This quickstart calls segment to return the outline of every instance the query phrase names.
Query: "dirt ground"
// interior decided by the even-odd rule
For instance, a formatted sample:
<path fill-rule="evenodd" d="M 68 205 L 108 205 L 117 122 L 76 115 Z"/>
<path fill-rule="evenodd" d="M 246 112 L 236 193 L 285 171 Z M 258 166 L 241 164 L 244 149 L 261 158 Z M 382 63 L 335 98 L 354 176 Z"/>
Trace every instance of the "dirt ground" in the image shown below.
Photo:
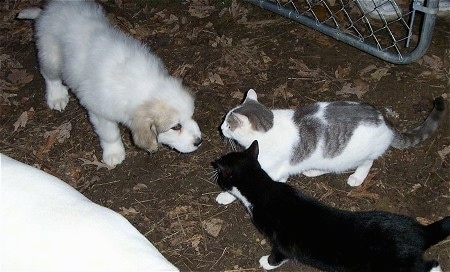
<path fill-rule="evenodd" d="M 61 178 L 95 202 L 121 213 L 155 245 L 166 257 L 183 271 L 260 271 L 258 259 L 270 251 L 269 245 L 253 226 L 242 205 L 238 203 L 220 207 L 214 200 L 220 189 L 212 180 L 211 161 L 232 149 L 221 136 L 218 129 L 226 112 L 239 103 L 248 89 L 253 87 L 259 94 L 260 101 L 273 108 L 292 107 L 316 101 L 339 100 L 362 100 L 373 104 L 387 114 L 388 118 L 401 129 L 412 128 L 426 117 L 432 106 L 432 98 L 449 92 L 450 46 L 450 20 L 442 17 L 437 20 L 432 43 L 425 56 L 415 63 L 404 65 L 393 65 L 323 35 L 313 30 L 244 2 L 220 1 L 134 1 L 120 0 L 103 2 L 113 22 L 150 46 L 165 62 L 170 72 L 183 78 L 184 84 L 191 88 L 196 97 L 195 117 L 202 130 L 204 143 L 195 153 L 181 154 L 167 148 L 161 148 L 157 153 L 150 155 L 132 144 L 129 130 L 122 128 L 127 157 L 122 164 L 111 170 L 100 163 L 101 151 L 97 137 L 88 121 L 86 112 L 72 95 L 65 112 L 50 111 L 45 102 L 43 80 L 38 70 L 31 22 L 14 20 L 15 16 L 22 8 L 41 5 L 41 0 L 9 0 L 1 2 L 0 14 L 0 152 L 32 165 Z M 450 184 L 449 169 L 450 127 L 447 116 L 445 122 L 431 138 L 414 148 L 402 151 L 392 149 L 375 162 L 368 179 L 362 188 L 351 188 L 346 185 L 347 174 L 308 178 L 301 176 L 290 178 L 289 183 L 302 191 L 336 207 L 352 210 L 367 210 L 378 209 L 409 215 L 427 224 L 450 214 Z M 449 238 L 427 251 L 427 257 L 437 259 L 445 271 L 450 271 L 450 242 Z M 289 263 L 278 271 L 317 271 L 310 267 Z"/>

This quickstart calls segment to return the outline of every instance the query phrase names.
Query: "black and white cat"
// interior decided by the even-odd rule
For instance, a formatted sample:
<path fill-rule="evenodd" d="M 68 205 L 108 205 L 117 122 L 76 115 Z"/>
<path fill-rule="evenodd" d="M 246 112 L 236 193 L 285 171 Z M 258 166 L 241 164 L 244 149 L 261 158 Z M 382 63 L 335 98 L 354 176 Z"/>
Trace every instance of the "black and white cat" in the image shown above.
<path fill-rule="evenodd" d="M 254 141 L 247 150 L 240 152 L 232 152 L 213 162 L 217 182 L 222 189 L 232 194 L 242 202 L 250 215 L 255 226 L 270 240 L 272 247 L 270 255 L 261 257 L 260 264 L 266 270 L 277 268 L 289 259 L 328 271 L 397 272 L 406 271 L 411 272 L 442 271 L 436 260 L 427 261 L 423 259 L 423 254 L 426 249 L 446 238 L 450 233 L 450 215 L 425 227 L 410 217 L 381 211 L 351 212 L 330 207 L 310 197 L 306 196 L 287 184 L 273 181 L 261 167 L 258 161 L 258 142 Z"/>
<path fill-rule="evenodd" d="M 228 112 L 221 126 L 222 133 L 225 137 L 235 140 L 246 149 L 254 140 L 258 140 L 260 147 L 259 161 L 262 167 L 273 180 L 284 182 L 292 175 L 301 173 L 306 176 L 316 176 L 328 173 L 339 173 L 356 168 L 354 173 L 349 176 L 347 183 L 351 186 L 360 186 L 368 174 L 374 160 L 383 154 L 391 146 L 395 148 L 402 149 L 414 146 L 429 137 L 438 127 L 445 114 L 446 105 L 443 97 L 435 98 L 435 107 L 426 120 L 418 127 L 405 133 L 398 132 L 384 117 L 382 113 L 367 103 L 353 102 L 321 102 L 293 109 L 283 109 L 271 110 L 257 101 L 257 94 L 251 88 L 242 104 Z M 235 199 L 226 193 L 218 195 L 217 201 L 222 204 L 229 204 Z"/>

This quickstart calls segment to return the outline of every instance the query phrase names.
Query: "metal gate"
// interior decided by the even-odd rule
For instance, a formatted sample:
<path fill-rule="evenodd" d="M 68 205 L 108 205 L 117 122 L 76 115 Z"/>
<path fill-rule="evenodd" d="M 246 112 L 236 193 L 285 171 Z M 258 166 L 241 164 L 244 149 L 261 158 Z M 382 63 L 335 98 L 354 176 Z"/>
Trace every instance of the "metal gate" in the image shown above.
<path fill-rule="evenodd" d="M 424 55 L 430 44 L 435 23 L 436 15 L 438 10 L 439 0 L 416 0 L 406 3 L 398 3 L 394 0 L 246 0 L 249 2 L 298 22 L 377 57 L 392 63 L 401 64 L 411 63 Z"/>

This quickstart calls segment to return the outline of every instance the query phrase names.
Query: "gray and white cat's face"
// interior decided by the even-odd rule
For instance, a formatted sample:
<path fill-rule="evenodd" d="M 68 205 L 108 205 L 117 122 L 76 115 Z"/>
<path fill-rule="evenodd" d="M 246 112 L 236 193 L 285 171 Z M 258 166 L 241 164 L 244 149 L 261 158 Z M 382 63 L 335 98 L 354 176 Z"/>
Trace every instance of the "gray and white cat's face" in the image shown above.
<path fill-rule="evenodd" d="M 254 90 L 250 89 L 247 93 L 247 95 L 243 103 L 229 112 L 227 114 L 224 121 L 221 126 L 221 131 L 225 137 L 236 140 L 240 144 L 247 147 L 256 139 L 258 139 L 258 135 L 265 132 L 273 127 L 273 113 L 263 105 L 257 101 L 257 96 Z"/>
<path fill-rule="evenodd" d="M 243 141 L 246 138 L 254 132 L 248 119 L 245 115 L 233 112 L 234 110 L 239 108 L 239 107 L 230 111 L 227 115 L 224 121 L 221 126 L 221 130 L 224 136 L 228 138 L 233 139 L 239 142 Z"/>

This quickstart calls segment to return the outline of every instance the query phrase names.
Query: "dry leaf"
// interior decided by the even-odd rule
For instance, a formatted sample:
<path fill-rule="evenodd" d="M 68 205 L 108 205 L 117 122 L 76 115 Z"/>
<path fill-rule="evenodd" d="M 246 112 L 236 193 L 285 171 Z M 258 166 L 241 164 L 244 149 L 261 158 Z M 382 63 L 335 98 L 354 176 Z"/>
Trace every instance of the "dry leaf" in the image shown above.
<path fill-rule="evenodd" d="M 169 24 L 175 23 L 178 22 L 178 17 L 172 14 L 170 14 L 168 19 L 163 20 L 164 23 Z"/>
<path fill-rule="evenodd" d="M 345 68 L 340 65 L 339 64 L 335 71 L 335 78 L 337 79 L 341 79 L 345 78 L 348 74 L 350 70 L 350 67 L 347 67 Z"/>
<path fill-rule="evenodd" d="M 172 218 L 175 218 L 181 215 L 189 213 L 192 211 L 192 207 L 190 206 L 177 206 L 176 208 L 169 212 L 169 216 Z"/>
<path fill-rule="evenodd" d="M 3 91 L 1 87 L 0 90 L 0 104 L 7 105 L 11 105 L 11 100 L 10 102 L 9 98 L 14 97 L 18 96 L 16 95 L 18 94 L 12 94 L 4 92 Z"/>
<path fill-rule="evenodd" d="M 432 69 L 432 70 L 439 71 L 441 72 L 443 67 L 443 63 L 440 57 L 439 57 L 435 55 L 430 56 L 426 55 L 422 57 L 423 63 L 424 63 Z"/>
<path fill-rule="evenodd" d="M 40 147 L 39 151 L 37 152 L 36 156 L 41 157 L 42 157 L 43 154 L 48 153 L 51 149 L 54 143 L 56 142 L 57 138 L 57 132 L 53 132 L 53 133 L 46 136 L 47 141 L 46 142 L 44 145 Z"/>
<path fill-rule="evenodd" d="M 183 64 L 179 66 L 178 66 L 173 74 L 175 76 L 181 78 L 185 77 L 186 75 L 193 66 L 194 65 L 188 64 Z"/>
<path fill-rule="evenodd" d="M 66 139 L 70 138 L 70 134 L 72 127 L 70 122 L 65 122 L 67 123 L 64 123 L 55 129 L 44 133 L 44 137 L 48 137 L 51 135 L 55 134 L 57 135 L 57 139 L 59 143 L 63 143 Z"/>
<path fill-rule="evenodd" d="M 202 236 L 198 234 L 195 235 L 190 239 L 191 243 L 191 245 L 198 253 L 200 249 L 199 246 L 201 242 L 202 238 Z"/>
<path fill-rule="evenodd" d="M 387 75 L 389 75 L 389 71 L 391 67 L 390 65 L 380 68 L 372 64 L 363 69 L 359 71 L 359 75 L 367 80 L 372 81 L 380 81 L 381 78 Z"/>
<path fill-rule="evenodd" d="M 142 183 L 140 183 L 136 184 L 133 188 L 134 191 L 139 191 L 145 189 L 149 188 L 148 187 L 148 186 Z"/>
<path fill-rule="evenodd" d="M 32 81 L 34 76 L 32 74 L 26 73 L 28 72 L 24 69 L 11 69 L 11 73 L 7 76 L 8 81 L 12 83 L 13 84 L 20 85 L 24 85 Z"/>
<path fill-rule="evenodd" d="M 289 60 L 293 65 L 288 67 L 291 69 L 292 69 L 296 70 L 299 77 L 304 78 L 319 78 L 321 74 L 321 70 L 318 68 L 314 69 L 310 69 L 302 60 L 299 60 L 291 58 Z"/>
<path fill-rule="evenodd" d="M 19 117 L 13 125 L 14 127 L 14 132 L 16 132 L 19 127 L 25 127 L 28 121 L 29 117 L 30 114 L 34 113 L 34 109 L 32 108 L 31 107 L 28 111 L 24 111 Z"/>
<path fill-rule="evenodd" d="M 28 120 L 28 115 L 27 111 L 24 111 L 19 117 L 13 125 L 14 127 L 14 132 L 16 132 L 19 127 L 25 127 Z"/>
<path fill-rule="evenodd" d="M 120 214 L 126 217 L 127 216 L 133 216 L 139 214 L 139 211 L 138 211 L 132 207 L 128 208 L 129 209 L 122 207 L 121 206 L 119 213 Z"/>
<path fill-rule="evenodd" d="M 389 75 L 389 68 L 385 67 L 386 68 L 380 68 L 375 71 L 376 72 L 371 73 L 371 79 L 373 79 L 375 81 L 380 81 L 381 78 L 386 75 Z"/>
<path fill-rule="evenodd" d="M 445 146 L 443 149 L 437 152 L 440 157 L 443 162 L 449 153 L 450 155 L 450 146 Z"/>
<path fill-rule="evenodd" d="M 243 97 L 242 92 L 238 91 L 235 91 L 230 94 L 232 98 L 239 99 L 240 101 Z"/>
<path fill-rule="evenodd" d="M 375 200 L 379 199 L 379 194 L 373 193 L 366 191 L 362 191 L 352 190 L 346 195 L 350 197 L 361 198 L 366 198 Z"/>
<path fill-rule="evenodd" d="M 189 9 L 188 11 L 191 16 L 199 18 L 205 18 L 211 15 L 211 13 L 215 10 L 215 6 L 209 6 L 204 3 L 198 3 L 193 2 L 189 7 Z"/>
<path fill-rule="evenodd" d="M 275 97 L 280 96 L 286 99 L 293 97 L 293 94 L 287 91 L 287 83 L 284 83 L 274 89 L 274 91 L 273 96 Z"/>
<path fill-rule="evenodd" d="M 212 236 L 217 238 L 222 228 L 223 223 L 223 219 L 213 218 L 209 220 L 207 220 L 202 222 L 202 225 L 206 232 Z"/>
<path fill-rule="evenodd" d="M 393 108 L 387 107 L 385 108 L 386 116 L 396 118 L 394 119 L 398 119 L 399 118 L 399 114 L 393 110 L 391 109 Z"/>
<path fill-rule="evenodd" d="M 354 83 L 345 83 L 341 90 L 336 92 L 337 95 L 345 95 L 354 94 L 359 98 L 357 99 L 362 99 L 362 97 L 369 89 L 369 85 L 365 82 L 361 80 L 358 79 L 354 81 Z"/>
<path fill-rule="evenodd" d="M 261 50 L 261 55 L 264 63 L 268 63 L 272 61 L 272 59 L 268 56 L 262 51 Z"/>
<path fill-rule="evenodd" d="M 210 83 L 214 83 L 224 86 L 224 84 L 220 76 L 216 73 L 208 73 L 208 75 Z"/>
<path fill-rule="evenodd" d="M 265 20 L 256 21 L 248 22 L 242 22 L 246 27 L 251 28 L 263 28 L 267 26 L 271 26 L 276 25 L 284 21 L 282 18 L 280 19 L 275 19 L 269 20 L 271 19 Z"/>
<path fill-rule="evenodd" d="M 220 36 L 222 37 L 216 37 L 215 40 L 211 41 L 210 42 L 211 46 L 215 48 L 219 45 L 223 47 L 231 47 L 232 45 L 232 38 L 228 38 L 224 35 Z"/>
<path fill-rule="evenodd" d="M 112 167 L 102 162 L 98 161 L 97 157 L 94 154 L 93 156 L 93 160 L 91 161 L 88 160 L 83 158 L 79 158 L 79 160 L 83 161 L 82 166 L 87 165 L 93 165 L 97 166 L 97 169 L 95 170 L 99 170 L 101 168 L 107 168 L 109 170 L 116 168 L 114 167 L 116 166 Z"/>
<path fill-rule="evenodd" d="M 237 2 L 236 0 L 233 0 L 229 9 L 229 11 L 232 17 L 234 18 L 238 17 L 239 14 L 239 10 L 240 6 Z"/>
<path fill-rule="evenodd" d="M 359 71 L 359 75 L 361 76 L 369 73 L 372 71 L 377 69 L 376 65 L 372 64 Z"/>
<path fill-rule="evenodd" d="M 434 222 L 429 219 L 421 217 L 416 217 L 416 220 L 420 223 L 424 225 L 428 225 Z"/>

